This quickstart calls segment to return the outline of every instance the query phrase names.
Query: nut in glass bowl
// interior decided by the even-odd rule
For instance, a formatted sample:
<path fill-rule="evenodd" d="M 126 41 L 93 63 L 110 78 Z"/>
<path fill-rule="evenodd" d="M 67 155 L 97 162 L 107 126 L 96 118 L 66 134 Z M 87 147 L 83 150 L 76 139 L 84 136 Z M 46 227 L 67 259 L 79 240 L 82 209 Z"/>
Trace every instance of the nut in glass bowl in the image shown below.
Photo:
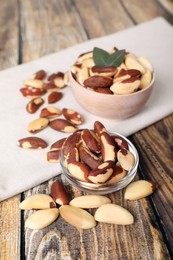
<path fill-rule="evenodd" d="M 144 107 L 152 93 L 154 85 L 155 77 L 151 63 L 144 57 L 138 57 L 132 53 L 128 53 L 123 50 L 114 49 L 111 53 L 107 53 L 108 57 L 106 61 L 102 63 L 100 57 L 105 51 L 95 47 L 92 52 L 85 53 L 79 56 L 69 72 L 69 84 L 72 90 L 72 92 L 78 103 L 86 110 L 92 114 L 106 118 L 121 120 L 132 116 L 136 114 Z M 117 54 L 117 57 L 111 56 Z"/>
<path fill-rule="evenodd" d="M 62 147 L 60 155 L 60 163 L 63 171 L 63 175 L 70 184 L 83 191 L 94 194 L 108 194 L 126 187 L 133 179 L 136 175 L 139 163 L 139 158 L 138 153 L 134 145 L 126 138 L 120 134 L 116 133 L 108 133 L 102 124 L 98 121 L 96 121 L 93 126 L 98 126 L 97 131 L 85 129 L 75 132 L 67 138 Z M 97 144 L 93 150 L 95 140 L 98 141 L 98 150 L 96 149 Z M 98 127 L 100 132 L 98 135 Z"/>

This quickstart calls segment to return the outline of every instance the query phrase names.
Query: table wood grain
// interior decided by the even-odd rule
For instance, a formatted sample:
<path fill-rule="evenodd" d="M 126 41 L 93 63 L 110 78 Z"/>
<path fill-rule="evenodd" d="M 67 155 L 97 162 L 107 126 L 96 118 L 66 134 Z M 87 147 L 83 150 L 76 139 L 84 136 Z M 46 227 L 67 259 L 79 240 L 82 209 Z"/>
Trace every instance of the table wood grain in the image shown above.
<path fill-rule="evenodd" d="M 0 203 L 0 260 L 16 260 L 20 259 L 35 260 L 73 259 L 104 260 L 121 259 L 138 260 L 171 259 L 173 255 L 173 187 L 172 183 L 173 175 L 173 114 L 140 131 L 129 137 L 138 149 L 140 157 L 140 167 L 136 179 L 147 179 L 155 183 L 157 188 L 154 194 L 148 198 L 133 202 L 123 200 L 123 190 L 109 195 L 112 201 L 128 208 L 135 218 L 134 226 L 119 226 L 108 224 L 99 224 L 91 230 L 79 230 L 71 226 L 60 218 L 48 227 L 39 231 L 26 229 L 24 225 L 26 218 L 33 212 L 29 211 L 24 212 L 19 210 L 20 201 L 32 194 L 41 193 L 49 193 L 49 187 L 53 180 L 61 178 L 72 197 L 83 193 L 69 186 L 62 177 L 54 178 L 32 189 Z M 171 3 L 165 7 L 159 0 L 120 0 L 48 0 L 14 0 L 6 1 L 0 0 L 0 69 L 5 69 L 50 54 L 92 38 L 98 37 L 129 28 L 158 16 L 162 16 L 173 25 L 173 19 Z"/>

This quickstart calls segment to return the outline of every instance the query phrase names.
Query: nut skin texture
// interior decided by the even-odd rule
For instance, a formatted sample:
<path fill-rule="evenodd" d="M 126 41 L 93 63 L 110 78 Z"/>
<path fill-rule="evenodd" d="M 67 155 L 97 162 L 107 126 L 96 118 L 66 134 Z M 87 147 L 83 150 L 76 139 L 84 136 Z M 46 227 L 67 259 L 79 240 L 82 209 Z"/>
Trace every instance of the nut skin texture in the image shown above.
<path fill-rule="evenodd" d="M 36 133 L 42 130 L 48 126 L 49 122 L 50 121 L 46 118 L 39 118 L 37 119 L 36 119 L 29 123 L 28 128 L 27 126 L 27 130 L 31 133 Z"/>
<path fill-rule="evenodd" d="M 113 166 L 114 168 L 113 164 L 114 165 L 112 161 L 109 161 L 105 162 L 101 164 L 95 169 L 90 171 L 88 175 L 88 179 L 92 182 L 97 184 L 98 183 L 104 183 L 109 179 L 113 172 Z"/>
<path fill-rule="evenodd" d="M 25 226 L 28 228 L 32 229 L 36 229 L 36 230 L 44 228 L 50 225 L 51 224 L 58 218 L 59 214 L 59 209 L 55 208 L 53 209 L 49 209 L 39 210 L 34 213 L 28 217 L 28 218 L 25 223 Z"/>
<path fill-rule="evenodd" d="M 133 182 L 128 185 L 125 191 L 124 198 L 127 200 L 138 200 L 146 197 L 152 194 L 155 188 L 153 184 L 151 182 L 144 180 L 138 180 Z"/>
<path fill-rule="evenodd" d="M 97 208 L 104 204 L 111 203 L 111 201 L 108 197 L 99 195 L 83 195 L 85 196 L 80 196 L 76 197 L 72 200 L 71 200 L 69 204 L 76 207 L 87 209 L 93 208 Z"/>
<path fill-rule="evenodd" d="M 100 137 L 101 133 L 106 132 L 106 129 L 104 125 L 99 121 L 95 121 L 94 124 L 94 130 Z"/>
<path fill-rule="evenodd" d="M 44 101 L 41 97 L 37 97 L 35 98 L 34 98 L 30 101 L 29 102 L 26 107 L 27 112 L 32 114 L 36 112 L 44 102 Z"/>
<path fill-rule="evenodd" d="M 68 166 L 67 167 L 69 171 L 73 176 L 82 181 L 88 181 L 88 177 L 90 170 L 88 166 L 81 162 L 75 162 L 68 164 Z"/>
<path fill-rule="evenodd" d="M 51 121 L 49 125 L 51 128 L 57 131 L 68 133 L 72 133 L 76 131 L 77 129 L 72 123 L 64 119 L 55 119 Z"/>
<path fill-rule="evenodd" d="M 107 133 L 105 132 L 100 135 L 101 151 L 102 157 L 104 162 L 105 161 L 109 161 L 107 160 L 115 161 L 116 159 L 117 152 L 116 151 L 115 143 L 111 136 Z"/>
<path fill-rule="evenodd" d="M 35 79 L 42 80 L 46 77 L 46 73 L 45 70 L 40 70 L 36 72 L 34 78 Z"/>
<path fill-rule="evenodd" d="M 26 137 L 24 138 L 23 138 L 17 141 L 17 145 L 22 148 L 27 149 L 43 149 L 47 147 L 48 146 L 47 142 L 46 142 L 42 139 L 38 137 Z"/>
<path fill-rule="evenodd" d="M 64 157 L 66 157 L 72 148 L 73 147 L 78 147 L 81 141 L 81 134 L 78 132 L 76 132 L 72 134 L 68 137 L 67 138 L 64 142 L 62 148 L 63 153 Z"/>
<path fill-rule="evenodd" d="M 95 215 L 95 220 L 99 222 L 107 223 L 121 225 L 128 225 L 133 224 L 134 220 L 134 219 L 132 215 L 129 211 L 122 207 L 118 205 L 114 204 L 104 204 L 96 210 Z"/>
<path fill-rule="evenodd" d="M 43 108 L 40 113 L 39 117 L 41 117 L 48 118 L 48 119 L 60 116 L 62 114 L 61 110 L 54 107 L 49 106 L 44 108 Z"/>
<path fill-rule="evenodd" d="M 63 96 L 64 95 L 60 92 L 56 92 L 54 91 L 52 92 L 48 95 L 47 100 L 49 104 L 52 104 L 59 101 Z"/>
<path fill-rule="evenodd" d="M 103 76 L 99 76 L 95 75 L 97 76 L 92 76 L 85 80 L 84 79 L 84 84 L 85 86 L 93 88 L 98 87 L 104 87 L 102 88 L 110 87 L 112 85 L 113 81 L 113 79 L 108 77 Z"/>
<path fill-rule="evenodd" d="M 60 154 L 60 150 L 57 149 L 55 150 L 56 149 L 48 151 L 45 157 L 46 160 L 50 163 L 58 163 L 59 161 Z"/>
<path fill-rule="evenodd" d="M 83 123 L 83 121 L 84 121 L 82 116 L 77 112 L 71 109 L 63 108 L 62 110 L 62 114 L 63 114 L 65 118 L 74 124 L 79 125 Z"/>
<path fill-rule="evenodd" d="M 125 139 L 124 139 L 119 136 L 111 136 L 115 142 L 116 146 L 118 150 L 120 149 L 124 149 L 128 150 L 129 148 L 128 149 L 128 144 Z"/>
<path fill-rule="evenodd" d="M 42 88 L 28 87 L 24 87 L 20 89 L 20 91 L 24 97 L 31 98 L 41 96 L 45 94 L 46 92 L 46 90 Z"/>
<path fill-rule="evenodd" d="M 50 150 L 55 150 L 53 149 L 57 150 L 60 150 L 62 147 L 67 138 L 63 138 L 61 139 L 60 139 L 55 142 L 51 145 Z"/>
<path fill-rule="evenodd" d="M 100 161 L 98 157 L 91 152 L 85 147 L 81 145 L 79 148 L 79 156 L 82 162 L 83 162 L 90 168 L 93 170 L 97 168 L 101 163 L 102 165 L 102 161 Z"/>
<path fill-rule="evenodd" d="M 120 180 L 126 176 L 127 175 L 127 171 L 122 168 L 122 167 L 118 165 L 114 165 L 114 169 L 112 174 L 111 176 L 106 183 L 110 184 L 111 183 L 115 183 L 115 182 Z"/>
<path fill-rule="evenodd" d="M 91 214 L 84 210 L 76 207 L 74 207 L 70 205 L 64 205 L 59 208 L 61 217 L 67 222 L 72 225 L 78 228 L 85 229 L 87 229 L 92 228 L 96 226 L 96 222 L 94 218 Z"/>
<path fill-rule="evenodd" d="M 44 194 L 34 194 L 36 195 L 32 195 L 28 197 L 20 203 L 19 208 L 24 210 L 37 209 L 42 209 L 55 208 L 55 203 L 53 199 L 48 195 Z"/>
<path fill-rule="evenodd" d="M 90 130 L 86 129 L 84 129 L 81 133 L 81 138 L 84 145 L 85 146 L 92 152 L 95 153 L 100 153 L 100 145 L 98 141 L 93 135 Z"/>
<path fill-rule="evenodd" d="M 51 186 L 51 196 L 57 204 L 62 205 L 68 204 L 69 202 L 69 200 L 67 192 L 65 188 L 62 183 L 58 182 L 60 181 L 55 181 Z"/>

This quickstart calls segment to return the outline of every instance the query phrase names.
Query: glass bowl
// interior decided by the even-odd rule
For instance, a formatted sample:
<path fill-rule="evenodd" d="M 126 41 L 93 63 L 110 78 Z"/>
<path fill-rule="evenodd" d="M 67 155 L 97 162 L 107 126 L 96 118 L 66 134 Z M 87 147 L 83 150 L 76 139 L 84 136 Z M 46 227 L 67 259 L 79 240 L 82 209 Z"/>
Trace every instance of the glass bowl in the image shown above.
<path fill-rule="evenodd" d="M 118 136 L 122 138 L 128 143 L 129 151 L 133 153 L 135 160 L 134 166 L 128 171 L 126 176 L 123 178 L 115 182 L 111 183 L 106 183 L 98 184 L 82 181 L 78 179 L 72 175 L 71 174 L 66 167 L 64 163 L 64 158 L 62 149 L 61 148 L 60 159 L 60 163 L 62 168 L 63 174 L 68 183 L 80 190 L 86 192 L 93 194 L 103 195 L 104 194 L 108 194 L 119 190 L 127 186 L 134 178 L 137 172 L 138 167 L 139 163 L 139 156 L 137 151 L 135 147 L 130 140 L 118 133 L 114 132 L 113 133 L 109 133 L 110 135 L 114 135 Z"/>

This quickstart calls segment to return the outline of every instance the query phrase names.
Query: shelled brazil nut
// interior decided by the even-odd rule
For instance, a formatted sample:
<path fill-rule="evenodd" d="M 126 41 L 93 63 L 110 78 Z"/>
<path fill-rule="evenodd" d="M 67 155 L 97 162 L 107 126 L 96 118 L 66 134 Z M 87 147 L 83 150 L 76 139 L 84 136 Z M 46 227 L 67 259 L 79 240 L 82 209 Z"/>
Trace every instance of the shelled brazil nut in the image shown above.
<path fill-rule="evenodd" d="M 65 139 L 62 146 L 61 155 L 63 159 L 63 164 L 72 176 L 82 181 L 98 184 L 109 182 L 110 183 L 114 182 L 126 176 L 127 172 L 132 169 L 135 163 L 135 158 L 133 153 L 129 149 L 127 141 L 122 137 L 108 133 L 104 125 L 101 122 L 97 121 L 94 124 L 94 130 L 85 129 L 75 132 L 71 135 Z"/>

